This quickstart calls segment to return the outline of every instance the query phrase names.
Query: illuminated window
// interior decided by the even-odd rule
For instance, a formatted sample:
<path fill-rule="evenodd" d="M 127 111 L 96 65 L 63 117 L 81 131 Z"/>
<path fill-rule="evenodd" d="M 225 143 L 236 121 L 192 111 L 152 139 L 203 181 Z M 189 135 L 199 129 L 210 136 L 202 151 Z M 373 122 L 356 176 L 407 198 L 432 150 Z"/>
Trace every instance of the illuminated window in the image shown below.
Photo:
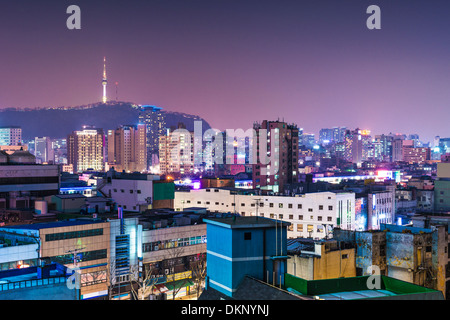
<path fill-rule="evenodd" d="M 297 231 L 299 232 L 303 232 L 303 224 L 297 224 Z"/>

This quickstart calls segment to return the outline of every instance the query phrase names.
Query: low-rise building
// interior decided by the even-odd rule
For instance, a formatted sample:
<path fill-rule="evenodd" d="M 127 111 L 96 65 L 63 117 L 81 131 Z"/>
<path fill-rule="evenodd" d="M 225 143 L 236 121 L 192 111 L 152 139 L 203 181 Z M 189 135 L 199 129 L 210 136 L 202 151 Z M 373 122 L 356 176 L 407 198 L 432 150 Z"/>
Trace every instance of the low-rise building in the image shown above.
<path fill-rule="evenodd" d="M 72 274 L 66 267 L 60 264 L 55 263 L 50 265 L 39 267 L 18 268 L 5 271 L 0 271 L 0 300 L 79 300 L 79 291 L 77 279 L 70 278 Z M 67 284 L 71 281 L 72 285 Z"/>
<path fill-rule="evenodd" d="M 287 262 L 287 273 L 291 274 L 306 280 L 314 280 L 338 278 L 349 277 L 356 277 L 355 250 L 355 244 L 342 242 L 334 240 L 315 240 L 300 238 L 296 239 L 288 239 L 287 250 L 290 258 Z"/>
<path fill-rule="evenodd" d="M 196 287 L 193 272 L 193 266 L 199 262 L 204 261 L 206 252 L 206 225 L 202 219 L 208 215 L 203 213 L 197 214 L 199 210 L 195 210 L 182 212 L 176 212 L 164 210 L 152 210 L 147 213 L 139 216 L 139 222 L 142 226 L 142 258 L 144 274 L 150 274 L 152 278 L 156 278 L 153 294 L 157 295 L 164 294 L 166 299 L 173 299 L 191 295 L 195 293 Z"/>
<path fill-rule="evenodd" d="M 448 234 L 443 226 L 439 226 L 428 228 L 407 227 L 388 224 L 382 224 L 377 231 L 353 231 L 334 229 L 333 239 L 353 242 L 356 246 L 356 266 L 357 276 L 370 275 L 376 267 L 379 274 L 440 291 L 446 296 L 446 270 L 448 262 Z"/>
<path fill-rule="evenodd" d="M 110 223 L 106 221 L 90 219 L 83 220 L 73 220 L 10 226 L 0 228 L 0 234 L 7 235 L 12 239 L 26 239 L 30 242 L 35 241 L 38 245 L 37 249 L 39 265 L 46 265 L 56 262 L 71 268 L 72 269 L 79 268 L 81 280 L 80 299 L 104 298 L 108 296 L 108 263 L 110 256 Z M 22 252 L 24 256 L 8 255 L 9 259 L 16 261 L 22 261 L 28 259 L 36 259 L 27 252 Z"/>
<path fill-rule="evenodd" d="M 189 206 L 203 206 L 211 212 L 225 212 L 236 213 L 242 216 L 256 216 L 270 218 L 290 222 L 288 233 L 288 238 L 295 238 L 299 237 L 321 239 L 331 236 L 333 227 L 337 226 L 343 229 L 353 230 L 355 226 L 355 194 L 351 192 L 323 192 L 311 193 L 293 196 L 282 196 L 260 195 L 254 192 L 230 188 L 206 188 L 204 189 L 175 192 L 175 209 L 180 211 Z"/>

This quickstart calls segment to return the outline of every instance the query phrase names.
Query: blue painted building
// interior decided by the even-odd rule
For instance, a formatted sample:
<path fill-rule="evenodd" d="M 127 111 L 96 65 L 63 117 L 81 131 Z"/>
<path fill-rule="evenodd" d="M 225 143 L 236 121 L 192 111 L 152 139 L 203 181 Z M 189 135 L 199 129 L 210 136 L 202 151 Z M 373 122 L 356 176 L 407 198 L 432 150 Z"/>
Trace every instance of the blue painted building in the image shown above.
<path fill-rule="evenodd" d="M 235 216 L 227 218 L 209 218 L 204 220 L 207 224 L 207 274 L 206 285 L 226 295 L 231 297 L 245 276 L 250 276 L 256 279 L 276 285 L 282 285 L 287 267 L 286 262 L 287 258 L 287 227 L 290 223 L 259 217 L 246 217 Z"/>
<path fill-rule="evenodd" d="M 33 267 L 0 271 L 0 300 L 79 300 L 80 297 L 79 290 L 74 282 L 72 286 L 67 283 L 73 281 L 71 277 L 73 272 L 68 270 L 65 266 L 56 263 L 40 267 Z"/>

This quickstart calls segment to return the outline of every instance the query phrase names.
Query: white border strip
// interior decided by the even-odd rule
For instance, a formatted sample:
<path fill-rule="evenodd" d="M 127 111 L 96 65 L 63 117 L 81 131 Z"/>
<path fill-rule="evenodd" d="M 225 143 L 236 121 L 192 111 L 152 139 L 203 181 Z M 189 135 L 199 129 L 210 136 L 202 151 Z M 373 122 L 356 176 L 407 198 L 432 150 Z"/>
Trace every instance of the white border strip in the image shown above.
<path fill-rule="evenodd" d="M 210 254 L 228 261 L 233 262 L 251 261 L 255 261 L 267 259 L 270 259 L 270 257 L 261 257 L 263 256 L 255 257 L 249 257 L 233 258 L 220 254 L 210 250 L 207 250 L 207 254 Z"/>

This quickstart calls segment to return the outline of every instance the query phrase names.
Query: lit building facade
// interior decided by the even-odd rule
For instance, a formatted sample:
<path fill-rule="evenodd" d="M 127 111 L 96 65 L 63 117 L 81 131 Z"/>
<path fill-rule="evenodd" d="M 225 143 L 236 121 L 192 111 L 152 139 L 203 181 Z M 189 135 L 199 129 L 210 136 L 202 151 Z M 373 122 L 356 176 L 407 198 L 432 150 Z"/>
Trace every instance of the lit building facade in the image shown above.
<path fill-rule="evenodd" d="M 87 170 L 102 171 L 104 170 L 105 147 L 105 136 L 102 129 L 86 128 L 80 131 L 75 131 L 67 136 L 67 150 L 68 164 L 73 165 L 73 172 L 82 172 Z"/>
<path fill-rule="evenodd" d="M 34 144 L 34 153 L 36 157 L 36 162 L 39 163 L 46 163 L 53 162 L 54 160 L 54 152 L 52 146 L 52 142 L 50 138 L 51 137 L 35 137 Z"/>
<path fill-rule="evenodd" d="M 108 158 L 108 164 L 109 168 L 113 168 L 117 171 L 134 172 L 141 172 L 147 170 L 147 156 L 146 141 L 147 137 L 145 124 L 140 124 L 136 126 L 122 126 L 115 130 L 108 130 L 107 138 Z"/>
<path fill-rule="evenodd" d="M 21 145 L 22 143 L 22 131 L 21 127 L 15 126 L 11 126 L 7 127 L 0 127 L 0 145 L 8 146 L 15 145 Z"/>
<path fill-rule="evenodd" d="M 410 163 L 421 163 L 427 161 L 431 159 L 431 150 L 430 148 L 420 147 L 403 147 L 403 161 Z"/>
<path fill-rule="evenodd" d="M 152 166 L 156 166 L 158 164 L 159 150 L 159 137 L 165 134 L 166 125 L 166 121 L 164 113 L 162 112 L 162 108 L 154 106 L 146 105 L 142 105 L 139 110 L 139 124 L 146 124 L 146 129 L 147 135 L 146 139 L 147 161 L 147 169 Z"/>
<path fill-rule="evenodd" d="M 261 124 L 254 124 L 254 128 L 257 138 L 257 142 L 253 141 L 253 145 L 256 145 L 256 154 L 258 158 L 253 165 L 253 187 L 265 190 L 269 190 L 277 193 L 284 192 L 284 185 L 298 182 L 298 162 L 299 152 L 298 148 L 299 130 L 297 126 L 278 121 L 270 121 L 264 120 Z M 267 161 L 261 160 L 267 155 Z"/>
<path fill-rule="evenodd" d="M 160 174 L 178 174 L 182 176 L 191 174 L 195 172 L 194 155 L 194 133 L 187 131 L 184 127 L 180 127 L 176 130 L 172 131 L 167 130 L 167 134 L 159 137 L 159 156 Z"/>
<path fill-rule="evenodd" d="M 332 233 L 333 226 L 348 230 L 355 230 L 355 194 L 350 192 L 327 192 L 309 193 L 297 196 L 272 196 L 247 194 L 236 190 L 231 190 L 215 188 L 206 188 L 204 189 L 175 192 L 175 210 L 182 211 L 188 207 L 203 207 L 212 212 L 227 212 L 236 213 L 242 216 L 258 216 L 290 222 L 288 233 L 288 238 L 307 237 L 318 239 L 329 237 Z"/>

